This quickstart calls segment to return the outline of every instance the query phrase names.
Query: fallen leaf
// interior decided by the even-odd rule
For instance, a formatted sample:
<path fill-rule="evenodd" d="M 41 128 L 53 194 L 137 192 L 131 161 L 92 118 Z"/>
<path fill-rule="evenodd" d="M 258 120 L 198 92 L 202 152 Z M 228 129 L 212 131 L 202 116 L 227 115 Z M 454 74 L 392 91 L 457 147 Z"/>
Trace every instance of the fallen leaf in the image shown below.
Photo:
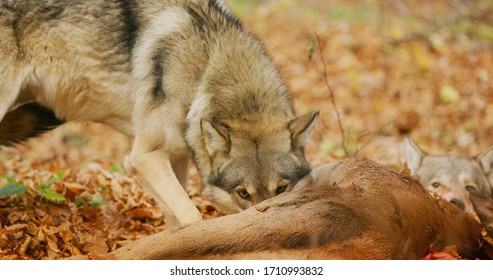
<path fill-rule="evenodd" d="M 450 85 L 446 85 L 442 86 L 439 93 L 440 97 L 441 100 L 447 102 L 457 102 L 460 98 L 460 94 L 458 90 L 452 86 Z"/>

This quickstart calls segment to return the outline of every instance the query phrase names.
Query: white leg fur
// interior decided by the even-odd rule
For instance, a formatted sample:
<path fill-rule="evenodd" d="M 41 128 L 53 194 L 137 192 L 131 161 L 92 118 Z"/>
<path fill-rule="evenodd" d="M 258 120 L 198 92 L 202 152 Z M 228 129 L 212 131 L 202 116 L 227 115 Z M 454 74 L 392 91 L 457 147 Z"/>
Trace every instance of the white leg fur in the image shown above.
<path fill-rule="evenodd" d="M 134 110 L 135 132 L 135 140 L 133 148 L 126 161 L 126 167 L 136 175 L 141 183 L 160 205 L 163 209 L 168 227 L 197 221 L 202 219 L 201 214 L 190 199 L 184 189 L 186 185 L 188 173 L 188 156 L 184 159 L 184 155 L 188 152 L 182 137 L 175 137 L 181 133 L 179 127 L 177 119 L 170 119 L 168 126 L 165 130 L 160 120 L 165 115 L 179 116 L 182 112 L 175 112 L 178 108 L 172 104 L 166 105 L 162 104 L 158 109 L 149 109 L 153 101 L 150 93 L 154 82 L 152 72 L 152 61 L 157 42 L 173 32 L 178 32 L 189 20 L 188 12 L 176 7 L 171 7 L 151 17 L 149 21 L 149 25 L 142 36 L 143 40 L 137 43 L 133 59 L 134 68 L 133 73 L 134 84 L 138 86 L 134 89 L 136 104 Z"/>
<path fill-rule="evenodd" d="M 142 114 L 145 110 L 141 110 L 137 120 L 136 134 L 134 144 L 126 165 L 135 173 L 139 180 L 147 190 L 163 208 L 168 226 L 174 226 L 202 220 L 202 216 L 180 183 L 178 179 L 185 180 L 187 171 L 182 170 L 187 166 L 184 162 L 188 163 L 187 154 L 186 146 L 183 142 L 183 147 L 178 144 L 180 142 L 179 137 L 173 138 L 172 132 L 176 132 L 171 123 L 165 131 L 158 120 L 161 114 L 158 110 L 168 111 L 172 109 L 165 106 L 153 111 Z M 175 159 L 184 159 L 176 161 L 172 164 L 170 158 L 171 156 Z M 176 153 L 172 156 L 171 151 Z M 174 168 L 178 171 L 176 174 Z"/>
<path fill-rule="evenodd" d="M 128 159 L 127 164 L 136 175 L 141 183 L 145 186 L 147 191 L 152 194 L 154 198 L 164 209 L 167 224 L 171 227 L 197 221 L 202 219 L 201 214 L 190 199 L 185 191 L 181 186 L 173 171 L 170 161 L 162 152 L 158 150 L 146 153 L 139 153 L 135 146 Z"/>

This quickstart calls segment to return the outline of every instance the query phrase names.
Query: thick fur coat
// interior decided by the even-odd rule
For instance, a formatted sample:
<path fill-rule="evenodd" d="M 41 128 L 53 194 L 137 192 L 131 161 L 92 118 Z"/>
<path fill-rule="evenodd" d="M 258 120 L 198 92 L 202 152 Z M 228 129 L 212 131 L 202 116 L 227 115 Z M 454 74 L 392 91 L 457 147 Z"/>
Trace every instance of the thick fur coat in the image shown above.
<path fill-rule="evenodd" d="M 109 125 L 134 138 L 134 145 L 126 161 L 126 168 L 136 174 L 140 181 L 163 207 L 169 224 L 183 224 L 201 219 L 201 215 L 185 193 L 189 158 L 193 159 L 201 174 L 209 196 L 224 213 L 233 213 L 286 191 L 310 170 L 304 151 L 318 117 L 318 112 L 296 118 L 293 110 L 291 96 L 261 43 L 244 29 L 239 21 L 220 0 L 170 0 L 148 1 L 118 0 L 48 0 L 38 1 L 0 0 L 0 132 L 6 132 L 0 139 L 0 145 L 11 145 L 43 132 L 64 121 L 91 120 Z"/>

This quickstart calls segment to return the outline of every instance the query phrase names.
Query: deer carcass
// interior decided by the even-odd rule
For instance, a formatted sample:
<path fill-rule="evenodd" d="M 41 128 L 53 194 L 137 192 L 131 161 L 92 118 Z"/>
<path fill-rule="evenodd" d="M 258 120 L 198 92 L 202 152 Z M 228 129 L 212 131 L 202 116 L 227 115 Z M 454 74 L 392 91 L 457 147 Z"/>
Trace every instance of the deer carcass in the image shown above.
<path fill-rule="evenodd" d="M 449 245 L 456 245 L 459 256 L 473 258 L 481 245 L 481 226 L 468 214 L 448 202 L 435 199 L 413 178 L 393 171 L 386 167 L 365 159 L 348 159 L 315 169 L 309 178 L 302 180 L 293 191 L 265 201 L 241 213 L 198 222 L 167 230 L 125 245 L 112 253 L 116 259 L 420 259 L 430 251 L 439 251 Z"/>

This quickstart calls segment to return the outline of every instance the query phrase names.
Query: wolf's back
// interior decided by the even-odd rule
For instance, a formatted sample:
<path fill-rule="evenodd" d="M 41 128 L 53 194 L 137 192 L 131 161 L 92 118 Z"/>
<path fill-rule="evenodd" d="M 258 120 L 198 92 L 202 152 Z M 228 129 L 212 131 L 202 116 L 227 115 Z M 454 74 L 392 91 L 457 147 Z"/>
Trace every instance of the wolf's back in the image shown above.
<path fill-rule="evenodd" d="M 0 146 L 10 146 L 25 141 L 30 138 L 34 137 L 52 129 L 62 124 L 64 121 L 59 120 L 52 111 L 45 107 L 33 103 L 29 103 L 21 106 L 6 114 L 0 123 Z"/>

